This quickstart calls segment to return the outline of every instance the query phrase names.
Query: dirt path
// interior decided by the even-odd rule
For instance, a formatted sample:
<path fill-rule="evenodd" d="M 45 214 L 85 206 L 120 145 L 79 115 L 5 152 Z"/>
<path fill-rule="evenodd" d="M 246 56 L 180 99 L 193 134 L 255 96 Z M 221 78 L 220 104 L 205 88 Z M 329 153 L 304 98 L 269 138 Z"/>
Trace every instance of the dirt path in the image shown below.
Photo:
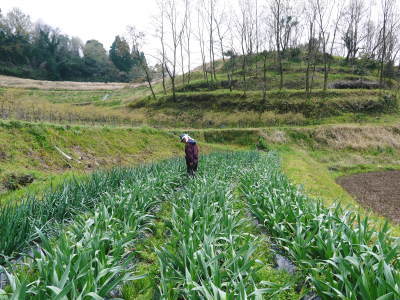
<path fill-rule="evenodd" d="M 9 76 L 0 75 L 0 87 L 28 88 L 33 88 L 49 90 L 57 89 L 66 90 L 113 90 L 125 88 L 133 88 L 141 86 L 146 85 L 146 83 L 119 83 L 113 82 L 109 83 L 97 82 L 83 82 L 61 81 L 49 81 L 28 79 Z"/>
<path fill-rule="evenodd" d="M 392 220 L 393 222 L 400 223 L 400 171 L 385 171 L 383 172 L 374 172 L 358 174 L 339 178 L 337 182 L 360 202 L 363 206 L 368 207 L 380 214 Z"/>

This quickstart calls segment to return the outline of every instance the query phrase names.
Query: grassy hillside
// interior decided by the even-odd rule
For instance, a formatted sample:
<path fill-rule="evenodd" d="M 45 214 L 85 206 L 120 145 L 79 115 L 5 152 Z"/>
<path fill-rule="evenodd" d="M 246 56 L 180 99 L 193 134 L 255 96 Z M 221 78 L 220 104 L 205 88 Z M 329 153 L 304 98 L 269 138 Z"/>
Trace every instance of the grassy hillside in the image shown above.
<path fill-rule="evenodd" d="M 173 100 L 170 82 L 167 81 L 167 95 L 163 94 L 161 82 L 154 83 L 157 100 L 152 99 L 146 86 L 131 88 L 96 90 L 61 90 L 13 88 L 9 86 L 0 90 L 0 112 L 3 117 L 31 121 L 41 121 L 68 124 L 93 124 L 117 126 L 137 126 L 202 128 L 247 127 L 277 126 L 290 125 L 300 126 L 318 124 L 347 123 L 395 122 L 399 120 L 398 107 L 398 93 L 399 83 L 395 76 L 387 80 L 385 90 L 377 90 L 377 66 L 364 67 L 362 61 L 356 61 L 355 65 L 351 65 L 338 56 L 331 61 L 328 92 L 322 92 L 323 67 L 320 61 L 316 66 L 313 76 L 313 88 L 310 94 L 305 92 L 305 77 L 306 63 L 301 56 L 287 59 L 284 66 L 284 90 L 278 90 L 279 75 L 276 68 L 276 64 L 272 56 L 267 61 L 267 90 L 266 99 L 262 98 L 263 80 L 261 57 L 249 56 L 245 84 L 240 62 L 242 58 L 238 56 L 232 75 L 232 91 L 228 90 L 227 71 L 231 72 L 231 62 L 217 61 L 217 79 L 205 78 L 199 69 L 192 71 L 189 84 L 187 75 L 177 77 L 177 97 Z"/>
<path fill-rule="evenodd" d="M 148 99 L 138 100 L 128 106 L 134 110 L 144 108 L 151 112 L 150 123 L 165 126 L 202 128 L 207 127 L 253 127 L 295 125 L 308 125 L 341 122 L 375 122 L 383 117 L 398 118 L 398 109 L 397 96 L 386 91 L 374 90 L 331 90 L 324 94 L 321 90 L 314 92 L 310 98 L 304 91 L 295 90 L 273 91 L 267 93 L 267 100 L 263 100 L 261 92 L 252 91 L 245 94 L 241 91 L 218 90 L 216 91 L 192 92 L 178 93 L 175 100 L 170 96 L 163 96 L 155 101 Z"/>

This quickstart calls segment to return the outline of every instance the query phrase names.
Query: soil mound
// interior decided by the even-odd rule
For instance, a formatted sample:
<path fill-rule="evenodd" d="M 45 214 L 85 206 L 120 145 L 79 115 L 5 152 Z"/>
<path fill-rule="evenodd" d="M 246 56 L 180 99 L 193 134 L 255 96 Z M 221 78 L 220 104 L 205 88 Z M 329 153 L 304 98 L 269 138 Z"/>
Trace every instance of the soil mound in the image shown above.
<path fill-rule="evenodd" d="M 400 171 L 384 171 L 382 172 L 372 172 L 352 175 L 339 178 L 337 182 L 360 202 L 360 204 L 371 209 L 380 214 L 392 220 L 393 222 L 400 223 Z"/>

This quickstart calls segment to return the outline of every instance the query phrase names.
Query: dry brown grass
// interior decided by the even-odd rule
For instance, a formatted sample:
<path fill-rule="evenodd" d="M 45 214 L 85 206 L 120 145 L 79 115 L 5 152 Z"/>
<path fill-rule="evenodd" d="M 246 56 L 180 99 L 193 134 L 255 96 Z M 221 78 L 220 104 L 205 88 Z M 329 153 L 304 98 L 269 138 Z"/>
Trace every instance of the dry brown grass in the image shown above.
<path fill-rule="evenodd" d="M 262 131 L 261 130 L 260 135 L 263 136 L 268 143 L 279 144 L 283 144 L 287 143 L 289 139 L 285 131 L 281 130 L 265 130 L 267 131 Z"/>
<path fill-rule="evenodd" d="M 146 112 L 140 109 L 131 112 L 124 109 L 108 107 L 94 106 L 78 106 L 67 103 L 61 103 L 55 104 L 40 98 L 34 97 L 26 97 L 22 89 L 9 89 L 0 95 L 0 118 L 5 119 L 13 119 L 34 122 L 45 122 L 67 124 L 105 125 L 112 125 L 119 126 L 123 125 L 132 126 L 137 126 L 145 124 L 147 119 Z"/>
<path fill-rule="evenodd" d="M 380 150 L 390 148 L 400 150 L 400 124 L 392 125 L 364 125 L 344 124 L 342 125 L 326 125 L 308 128 L 301 127 L 283 128 L 275 128 L 260 129 L 260 135 L 263 136 L 268 143 L 277 144 L 294 144 L 308 148 L 310 146 L 314 149 L 344 150 L 349 149 L 358 151 L 371 150 Z M 353 160 L 350 153 L 346 155 Z"/>
<path fill-rule="evenodd" d="M 344 149 L 348 148 L 358 150 L 364 150 L 374 148 L 384 148 L 388 147 L 398 149 L 400 149 L 400 125 L 388 126 L 371 126 L 341 125 L 339 126 L 324 126 L 316 128 L 313 135 L 316 142 L 327 146 L 334 149 Z"/>
<path fill-rule="evenodd" d="M 125 88 L 132 88 L 144 85 L 144 83 L 138 83 L 132 84 L 124 83 L 120 83 L 84 82 L 60 81 L 50 81 L 27 79 L 9 76 L 0 75 L 0 87 L 27 88 L 33 88 L 49 90 L 113 90 Z"/>

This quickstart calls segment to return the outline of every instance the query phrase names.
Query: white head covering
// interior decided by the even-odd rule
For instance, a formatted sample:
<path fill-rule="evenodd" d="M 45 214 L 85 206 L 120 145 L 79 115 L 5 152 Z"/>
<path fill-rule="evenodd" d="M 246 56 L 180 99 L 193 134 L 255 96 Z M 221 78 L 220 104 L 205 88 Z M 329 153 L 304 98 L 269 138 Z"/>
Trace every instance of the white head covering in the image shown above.
<path fill-rule="evenodd" d="M 185 142 L 190 139 L 192 138 L 187 134 L 182 134 L 180 137 L 181 141 L 185 141 Z"/>

